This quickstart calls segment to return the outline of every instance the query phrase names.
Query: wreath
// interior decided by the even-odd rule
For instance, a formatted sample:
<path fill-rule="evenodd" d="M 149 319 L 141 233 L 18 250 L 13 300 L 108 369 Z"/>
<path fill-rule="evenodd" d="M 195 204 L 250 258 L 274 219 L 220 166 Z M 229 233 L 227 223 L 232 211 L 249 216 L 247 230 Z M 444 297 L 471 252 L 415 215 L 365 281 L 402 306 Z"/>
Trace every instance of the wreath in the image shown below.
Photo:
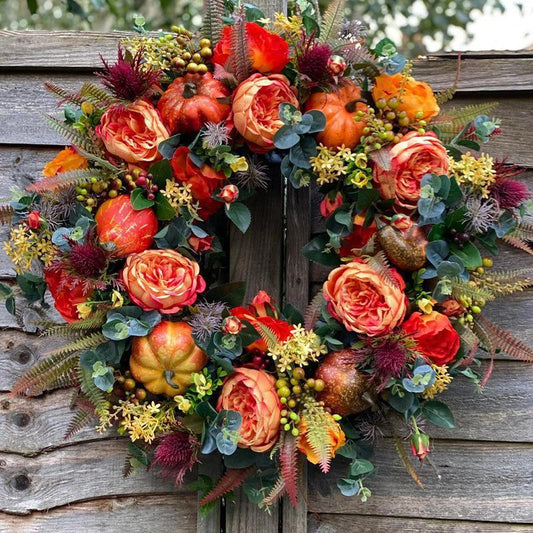
<path fill-rule="evenodd" d="M 492 268 L 499 238 L 532 254 L 528 241 L 532 239 L 530 192 L 516 177 L 522 171 L 479 151 L 500 129 L 498 120 L 490 117 L 494 103 L 440 110 L 458 85 L 436 95 L 427 83 L 413 78 L 411 65 L 387 38 L 369 49 L 361 21 L 340 21 L 337 1 L 320 17 L 306 1 L 288 16 L 277 13 L 271 22 L 252 6 L 229 8 L 223 1 L 210 2 L 205 30 L 199 37 L 178 26 L 154 36 L 136 19 L 138 35 L 121 40 L 116 63 L 103 62 L 98 84 L 86 83 L 75 94 L 48 82 L 45 87 L 64 104 L 64 118 L 48 117 L 48 123 L 71 143 L 43 168 L 44 176 L 1 209 L 2 220 L 14 224 L 4 248 L 17 270 L 18 287 L 0 286 L 8 310 L 20 318 L 22 295 L 42 314 L 37 327 L 70 340 L 31 368 L 16 384 L 12 393 L 33 396 L 50 389 L 75 386 L 74 414 L 68 437 L 96 419 L 98 432 L 113 427 L 130 438 L 127 469 L 152 468 L 179 483 L 203 455 L 219 453 L 227 470 L 218 481 L 203 475 L 197 483 L 205 507 L 243 483 L 251 500 L 266 508 L 286 493 L 295 506 L 301 457 L 327 473 L 336 455 L 347 464 L 345 474 L 337 483 L 341 493 L 367 499 L 371 492 L 364 484 L 373 473 L 371 437 L 384 425 L 392 432 L 408 473 L 421 484 L 401 441 L 408 441 L 414 456 L 424 462 L 432 448 L 425 422 L 452 429 L 455 420 L 448 406 L 437 398 L 457 378 L 483 386 L 491 373 L 493 356 L 500 350 L 520 360 L 533 361 L 533 350 L 484 317 L 486 303 L 532 285 L 531 269 L 499 271 Z M 295 188 L 316 185 L 324 196 L 319 206 L 327 230 L 302 248 L 306 258 L 333 268 L 303 317 L 293 306 L 281 308 L 262 290 L 245 306 L 243 283 L 224 283 L 223 217 L 245 233 L 252 218 L 245 199 L 280 178 Z M 49 293 L 63 322 L 49 320 L 45 297 Z M 478 347 L 489 353 L 490 362 L 483 376 L 479 371 Z"/>

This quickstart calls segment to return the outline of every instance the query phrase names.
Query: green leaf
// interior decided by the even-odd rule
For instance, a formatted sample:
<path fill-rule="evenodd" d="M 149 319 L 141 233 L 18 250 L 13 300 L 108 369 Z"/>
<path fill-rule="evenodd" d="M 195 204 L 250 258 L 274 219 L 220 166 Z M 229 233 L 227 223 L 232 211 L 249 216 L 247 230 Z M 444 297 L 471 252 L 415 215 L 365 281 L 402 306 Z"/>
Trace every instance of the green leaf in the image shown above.
<path fill-rule="evenodd" d="M 374 470 L 374 465 L 369 461 L 365 459 L 355 459 L 350 465 L 349 470 L 350 476 L 356 477 L 370 472 Z"/>
<path fill-rule="evenodd" d="M 251 222 L 251 213 L 249 209 L 243 203 L 239 202 L 234 202 L 228 206 L 225 210 L 227 216 L 235 225 L 242 233 L 245 233 L 249 227 Z"/>
<path fill-rule="evenodd" d="M 274 137 L 274 144 L 278 149 L 283 150 L 290 149 L 298 143 L 300 139 L 299 135 L 293 131 L 293 127 L 289 125 L 284 125 L 277 131 Z"/>
<path fill-rule="evenodd" d="M 357 199 L 356 206 L 359 213 L 363 212 L 375 202 L 379 199 L 380 195 L 378 189 L 360 189 Z"/>
<path fill-rule="evenodd" d="M 317 263 L 329 266 L 339 266 L 340 260 L 337 254 L 333 250 L 329 251 L 324 251 L 329 241 L 328 235 L 323 234 L 314 238 L 301 249 L 301 253 L 308 259 Z"/>
<path fill-rule="evenodd" d="M 452 177 L 450 180 L 450 189 L 445 202 L 447 206 L 452 206 L 458 203 L 462 199 L 463 195 L 461 190 L 459 186 L 456 181 L 456 179 Z"/>
<path fill-rule="evenodd" d="M 459 258 L 465 267 L 470 268 L 476 268 L 482 265 L 482 258 L 479 250 L 473 243 L 469 242 L 464 245 L 462 249 L 453 244 L 450 247 L 450 251 Z"/>
<path fill-rule="evenodd" d="M 311 168 L 310 158 L 316 156 L 316 140 L 312 137 L 301 137 L 299 143 L 292 147 L 289 154 L 290 161 L 299 168 L 307 169 Z"/>
<path fill-rule="evenodd" d="M 448 428 L 455 428 L 455 423 L 454 418 L 452 413 L 448 406 L 442 402 L 433 400 L 424 403 L 421 409 L 426 418 L 434 424 L 441 427 Z"/>
<path fill-rule="evenodd" d="M 166 185 L 166 180 L 173 180 L 173 174 L 171 165 L 169 161 L 165 159 L 153 164 L 148 168 L 148 172 L 153 175 L 152 182 L 160 188 L 158 189 L 164 189 Z"/>
<path fill-rule="evenodd" d="M 323 112 L 316 110 L 312 110 L 307 112 L 303 117 L 311 115 L 313 120 L 310 128 L 307 133 L 311 134 L 312 133 L 317 133 L 324 130 L 326 123 L 326 118 Z"/>
<path fill-rule="evenodd" d="M 155 211 L 156 215 L 159 220 L 171 220 L 176 216 L 176 212 L 165 196 L 161 192 L 157 192 L 155 200 Z"/>
<path fill-rule="evenodd" d="M 161 142 L 158 146 L 158 150 L 163 157 L 167 160 L 171 160 L 175 151 L 179 145 L 181 138 L 181 134 L 176 134 Z"/>
<path fill-rule="evenodd" d="M 231 282 L 220 285 L 209 290 L 204 296 L 205 299 L 210 302 L 220 301 L 225 303 L 230 307 L 236 307 L 243 304 L 245 293 L 245 282 Z"/>
<path fill-rule="evenodd" d="M 134 210 L 141 210 L 152 207 L 155 203 L 154 200 L 148 200 L 145 196 L 145 190 L 141 188 L 137 188 L 132 191 L 130 198 L 130 202 Z"/>

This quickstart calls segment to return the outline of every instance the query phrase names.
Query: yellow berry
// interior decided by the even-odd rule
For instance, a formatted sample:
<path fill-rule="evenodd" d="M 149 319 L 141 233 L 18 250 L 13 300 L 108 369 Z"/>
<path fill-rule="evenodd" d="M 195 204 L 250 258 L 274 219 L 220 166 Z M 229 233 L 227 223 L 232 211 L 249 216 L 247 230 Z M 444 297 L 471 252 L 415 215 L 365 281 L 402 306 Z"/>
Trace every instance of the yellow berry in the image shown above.
<path fill-rule="evenodd" d="M 493 266 L 494 263 L 492 258 L 488 257 L 484 257 L 482 260 L 483 267 L 489 268 Z"/>
<path fill-rule="evenodd" d="M 287 404 L 290 408 L 294 408 L 296 405 L 296 401 L 294 399 L 290 399 Z"/>
<path fill-rule="evenodd" d="M 213 53 L 210 47 L 205 47 L 201 49 L 200 54 L 202 58 L 208 58 L 212 57 Z"/>
<path fill-rule="evenodd" d="M 290 396 L 291 392 L 289 388 L 286 386 L 284 386 L 278 389 L 278 395 L 283 398 L 283 397 L 287 397 Z"/>
<path fill-rule="evenodd" d="M 117 197 L 118 193 L 117 190 L 110 190 L 108 194 L 109 198 L 113 198 Z"/>
<path fill-rule="evenodd" d="M 315 385 L 314 387 L 315 391 L 319 392 L 324 390 L 325 386 L 325 382 L 321 379 L 317 379 L 316 381 L 315 379 Z"/>
<path fill-rule="evenodd" d="M 300 380 L 304 379 L 305 375 L 305 372 L 303 368 L 299 367 L 298 367 L 294 369 L 292 374 L 294 379 Z"/>
<path fill-rule="evenodd" d="M 203 38 L 199 41 L 200 47 L 204 48 L 208 48 L 211 46 L 211 42 L 210 40 L 206 38 Z"/>
<path fill-rule="evenodd" d="M 84 101 L 81 105 L 81 109 L 84 114 L 87 115 L 91 115 L 94 111 L 94 105 L 91 103 L 87 101 Z"/>
<path fill-rule="evenodd" d="M 293 428 L 291 432 L 294 437 L 295 435 L 295 437 L 299 435 L 299 431 L 298 428 Z"/>
<path fill-rule="evenodd" d="M 207 65 L 203 64 L 199 64 L 198 66 L 197 73 L 202 75 L 207 73 L 208 72 L 208 68 Z"/>
<path fill-rule="evenodd" d="M 484 274 L 485 270 L 483 267 L 477 267 L 476 270 L 477 273 L 481 275 Z"/>
<path fill-rule="evenodd" d="M 287 386 L 288 383 L 286 379 L 281 378 L 276 381 L 276 387 L 279 388 Z"/>

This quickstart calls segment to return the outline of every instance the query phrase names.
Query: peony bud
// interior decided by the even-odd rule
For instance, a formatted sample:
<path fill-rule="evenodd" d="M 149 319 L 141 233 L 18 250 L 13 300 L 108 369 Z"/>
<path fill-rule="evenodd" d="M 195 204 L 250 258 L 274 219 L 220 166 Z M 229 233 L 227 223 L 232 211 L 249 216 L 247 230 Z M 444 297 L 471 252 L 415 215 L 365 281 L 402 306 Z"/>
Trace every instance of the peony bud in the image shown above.
<path fill-rule="evenodd" d="M 343 196 L 341 192 L 337 191 L 333 199 L 331 199 L 331 193 L 326 195 L 323 199 L 320 204 L 320 212 L 323 217 L 327 218 L 339 207 L 343 204 L 344 200 Z"/>
<path fill-rule="evenodd" d="M 425 458 L 430 452 L 429 438 L 428 435 L 418 432 L 417 432 L 412 435 L 411 440 L 411 447 L 413 455 L 417 456 L 422 462 Z"/>
<path fill-rule="evenodd" d="M 222 325 L 222 330 L 225 334 L 232 335 L 236 335 L 240 333 L 243 327 L 242 323 L 238 318 L 233 316 L 228 316 L 230 317 L 225 318 Z"/>
<path fill-rule="evenodd" d="M 194 251 L 198 253 L 205 251 L 212 250 L 212 244 L 214 237 L 212 236 L 208 236 L 200 238 L 194 235 L 191 235 L 188 240 L 189 244 Z"/>
<path fill-rule="evenodd" d="M 413 226 L 413 222 L 411 218 L 404 214 L 397 214 L 392 217 L 391 222 L 391 226 L 400 231 L 407 231 Z"/>
<path fill-rule="evenodd" d="M 239 191 L 238 186 L 231 184 L 225 186 L 220 190 L 219 197 L 221 199 L 227 204 L 230 204 L 236 201 L 239 195 Z"/>
<path fill-rule="evenodd" d="M 330 74 L 335 77 L 339 77 L 342 76 L 347 67 L 346 61 L 341 56 L 337 55 L 332 55 L 328 60 L 327 65 L 327 69 Z"/>
<path fill-rule="evenodd" d="M 41 224 L 40 212 L 38 210 L 34 210 L 28 215 L 27 224 L 29 228 L 34 229 L 36 230 L 40 228 Z"/>

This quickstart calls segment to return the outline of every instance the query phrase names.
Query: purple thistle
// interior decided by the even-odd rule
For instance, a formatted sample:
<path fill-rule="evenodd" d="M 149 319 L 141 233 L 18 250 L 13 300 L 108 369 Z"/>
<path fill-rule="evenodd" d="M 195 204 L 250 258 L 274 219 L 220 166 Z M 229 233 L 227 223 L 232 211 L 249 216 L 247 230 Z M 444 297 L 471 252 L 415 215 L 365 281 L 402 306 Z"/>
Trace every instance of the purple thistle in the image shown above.
<path fill-rule="evenodd" d="M 374 347 L 372 351 L 376 372 L 382 382 L 382 386 L 386 386 L 386 382 L 391 377 L 400 377 L 407 362 L 408 357 L 405 349 L 398 340 L 385 339 L 382 343 Z"/>
<path fill-rule="evenodd" d="M 155 449 L 155 456 L 153 464 L 158 466 L 165 477 L 172 478 L 177 486 L 182 483 L 186 473 L 191 470 L 196 462 L 198 462 L 197 456 L 199 447 L 199 441 L 193 434 L 187 431 L 178 431 L 164 436 Z"/>
<path fill-rule="evenodd" d="M 316 45 L 307 45 L 303 50 L 297 59 L 298 71 L 303 75 L 307 77 L 314 82 L 322 82 L 330 80 L 330 75 L 327 69 L 327 65 L 332 53 L 330 46 L 326 44 L 318 44 Z"/>
<path fill-rule="evenodd" d="M 531 198 L 531 194 L 524 183 L 514 179 L 505 179 L 497 181 L 497 182 L 492 189 L 492 194 L 502 209 L 512 209 L 517 208 L 527 199 Z"/>

